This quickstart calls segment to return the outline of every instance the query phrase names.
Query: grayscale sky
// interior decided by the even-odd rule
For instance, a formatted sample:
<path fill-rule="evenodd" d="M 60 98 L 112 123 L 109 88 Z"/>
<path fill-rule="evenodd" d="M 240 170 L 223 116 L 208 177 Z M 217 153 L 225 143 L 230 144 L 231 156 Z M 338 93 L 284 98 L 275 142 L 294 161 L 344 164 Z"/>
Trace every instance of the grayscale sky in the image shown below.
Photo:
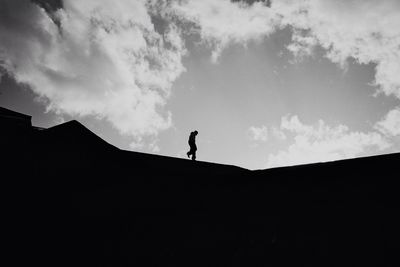
<path fill-rule="evenodd" d="M 0 106 L 33 115 L 33 125 L 49 127 L 74 118 L 107 141 L 122 149 L 186 158 L 188 136 L 191 131 L 197 130 L 198 160 L 238 165 L 246 168 L 257 169 L 325 161 L 396 152 L 400 149 L 400 0 L 282 0 L 260 1 L 198 0 L 65 0 L 61 1 L 41 0 L 0 0 Z"/>

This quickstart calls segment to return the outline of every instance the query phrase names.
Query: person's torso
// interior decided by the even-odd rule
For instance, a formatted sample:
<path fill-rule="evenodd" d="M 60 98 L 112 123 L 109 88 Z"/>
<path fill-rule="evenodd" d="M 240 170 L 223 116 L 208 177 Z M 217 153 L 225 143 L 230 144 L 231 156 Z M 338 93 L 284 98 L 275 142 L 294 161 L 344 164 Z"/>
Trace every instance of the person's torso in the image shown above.
<path fill-rule="evenodd" d="M 196 137 L 194 133 L 191 133 L 189 137 L 189 143 L 191 144 L 195 144 L 195 137 Z"/>

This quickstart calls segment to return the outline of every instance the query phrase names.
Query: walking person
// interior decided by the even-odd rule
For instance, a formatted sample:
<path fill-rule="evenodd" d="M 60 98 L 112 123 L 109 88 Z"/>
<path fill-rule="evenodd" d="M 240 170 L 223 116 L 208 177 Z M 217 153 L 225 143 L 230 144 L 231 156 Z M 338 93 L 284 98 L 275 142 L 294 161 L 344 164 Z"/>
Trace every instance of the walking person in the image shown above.
<path fill-rule="evenodd" d="M 188 154 L 186 155 L 190 158 L 191 155 L 193 157 L 190 159 L 194 160 L 196 159 L 196 155 L 197 147 L 195 141 L 196 135 L 197 137 L 198 131 L 196 130 L 193 132 L 191 132 L 189 138 L 188 143 L 190 147 L 190 151 L 186 153 Z"/>

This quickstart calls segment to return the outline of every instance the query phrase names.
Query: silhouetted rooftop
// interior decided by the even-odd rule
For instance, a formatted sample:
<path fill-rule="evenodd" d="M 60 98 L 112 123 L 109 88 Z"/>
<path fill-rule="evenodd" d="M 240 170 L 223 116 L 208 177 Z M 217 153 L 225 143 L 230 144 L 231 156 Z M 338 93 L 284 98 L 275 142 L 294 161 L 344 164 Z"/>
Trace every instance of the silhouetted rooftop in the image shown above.
<path fill-rule="evenodd" d="M 0 120 L 4 123 L 12 123 L 25 125 L 30 126 L 32 125 L 31 120 L 32 117 L 28 115 L 24 114 L 14 111 L 7 109 L 3 107 L 0 107 Z"/>
<path fill-rule="evenodd" d="M 400 153 L 331 162 L 253 171 L 231 166 L 120 150 L 107 143 L 77 121 L 71 121 L 42 131 L 27 131 L 19 127 L 7 139 L 8 150 L 2 150 L 2 156 L 15 155 L 2 159 L 2 185 L 8 213 L 5 217 L 6 230 L 13 235 L 4 241 L 8 247 L 16 248 L 16 259 L 22 256 L 30 262 L 40 262 L 50 266 L 287 266 L 398 266 L 398 242 L 400 238 L 398 212 L 400 205 L 398 174 Z"/>

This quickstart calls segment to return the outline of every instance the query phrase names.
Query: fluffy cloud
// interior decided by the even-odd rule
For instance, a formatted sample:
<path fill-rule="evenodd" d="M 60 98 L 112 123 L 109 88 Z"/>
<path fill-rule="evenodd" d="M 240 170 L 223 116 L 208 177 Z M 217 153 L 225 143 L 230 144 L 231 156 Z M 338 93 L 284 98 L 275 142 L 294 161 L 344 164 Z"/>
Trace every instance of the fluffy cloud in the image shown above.
<path fill-rule="evenodd" d="M 259 127 L 253 126 L 251 126 L 247 131 L 247 136 L 248 136 L 250 140 L 257 142 L 266 142 L 270 140 L 270 138 L 274 138 L 276 140 L 282 141 L 287 139 L 285 132 L 280 129 L 276 127 L 272 127 L 268 128 L 267 126 L 263 125 Z"/>
<path fill-rule="evenodd" d="M 141 152 L 148 152 L 157 153 L 161 151 L 161 150 L 158 144 L 159 140 L 159 139 L 156 138 L 152 140 L 144 140 L 145 138 L 138 136 L 140 137 L 135 137 L 133 141 L 129 144 L 129 148 L 132 150 L 133 150 Z M 146 145 L 147 143 L 147 147 Z"/>
<path fill-rule="evenodd" d="M 391 110 L 382 120 L 377 123 L 376 122 L 375 128 L 384 134 L 389 137 L 393 137 L 400 136 L 400 108 L 396 108 L 398 109 Z"/>
<path fill-rule="evenodd" d="M 244 44 L 250 40 L 257 40 L 273 32 L 277 21 L 277 14 L 271 11 L 265 2 L 256 2 L 252 4 L 248 4 L 245 2 L 232 2 L 229 0 L 186 0 L 182 1 L 174 1 L 170 8 L 176 17 L 195 24 L 198 28 L 192 30 L 197 30 L 201 36 L 203 40 L 209 43 L 213 46 L 212 60 L 215 62 L 224 48 L 231 43 L 237 43 Z"/>
<path fill-rule="evenodd" d="M 272 127 L 271 132 L 272 136 L 278 140 L 286 140 L 287 138 L 286 134 L 282 130 L 277 128 L 278 127 Z"/>
<path fill-rule="evenodd" d="M 63 114 L 78 116 L 94 116 L 109 121 L 120 133 L 134 136 L 153 135 L 171 125 L 171 114 L 163 110 L 173 82 L 184 70 L 181 60 L 186 51 L 180 36 L 180 31 L 172 22 L 167 25 L 164 32 L 157 32 L 151 20 L 150 7 L 145 1 L 121 0 L 117 1 L 99 0 L 63 0 L 63 7 L 50 15 L 40 6 L 28 0 L 15 1 L 11 0 L 2 0 L 0 4 L 0 65 L 18 82 L 26 84 L 47 104 L 48 110 Z"/>
<path fill-rule="evenodd" d="M 383 136 L 376 132 L 371 132 L 367 133 L 350 131 L 348 127 L 344 125 L 340 125 L 333 127 L 329 126 L 321 120 L 315 125 L 307 125 L 301 122 L 296 115 L 291 117 L 283 117 L 280 126 L 281 130 L 287 135 L 293 135 L 293 143 L 289 146 L 287 150 L 282 150 L 275 154 L 269 155 L 267 165 L 267 167 L 272 167 L 303 164 L 317 162 L 329 161 L 356 157 L 369 150 L 383 150 L 389 147 L 389 144 Z"/>
<path fill-rule="evenodd" d="M 174 8 L 179 17 L 191 22 L 198 26 L 197 30 L 204 41 L 211 43 L 214 50 L 213 59 L 217 59 L 223 49 L 232 43 L 246 44 L 246 42 L 263 38 L 276 30 L 287 27 L 292 30 L 292 42 L 286 47 L 298 58 L 312 54 L 316 46 L 323 47 L 326 57 L 345 69 L 349 59 L 353 59 L 360 64 L 375 64 L 375 79 L 374 83 L 382 93 L 400 98 L 400 1 L 396 0 L 279 0 L 271 1 L 271 5 L 258 2 L 251 4 L 221 0 L 205 1 L 185 0 L 176 2 Z M 288 150 L 279 153 L 270 157 L 270 165 L 293 164 L 352 157 L 361 154 L 365 148 L 375 146 L 381 149 L 388 145 L 379 132 L 364 133 L 352 132 L 345 126 L 329 127 L 322 122 L 317 126 L 304 125 L 294 118 L 282 120 L 282 128 L 286 131 L 274 130 L 275 136 L 285 138 L 287 132 L 296 133 L 295 142 Z M 399 108 L 389 112 L 385 118 L 374 127 L 387 135 L 395 135 L 399 133 L 400 116 Z M 251 129 L 254 138 L 261 139 L 260 129 Z M 264 129 L 264 134 L 269 131 Z"/>
<path fill-rule="evenodd" d="M 251 140 L 255 141 L 266 142 L 268 139 L 268 130 L 266 126 L 259 127 L 251 126 L 248 131 L 248 135 Z"/>
<path fill-rule="evenodd" d="M 388 95 L 394 95 L 400 98 L 400 55 L 400 2 L 396 0 L 356 0 L 344 1 L 328 0 L 324 1 L 314 0 L 297 1 L 293 0 L 284 0 L 282 1 L 274 1 L 272 7 L 282 18 L 281 22 L 283 26 L 291 26 L 294 32 L 293 42 L 288 48 L 296 54 L 309 54 L 315 45 L 321 45 L 326 51 L 326 56 L 333 61 L 345 67 L 347 59 L 352 58 L 362 64 L 375 63 L 376 67 L 375 83 L 380 87 L 381 91 Z"/>
<path fill-rule="evenodd" d="M 344 67 L 348 59 L 352 58 L 362 64 L 375 63 L 376 67 L 375 83 L 386 95 L 394 95 L 400 98 L 400 47 L 400 2 L 396 0 L 323 0 L 288 0 L 272 1 L 270 6 L 264 2 L 257 2 L 250 4 L 241 1 L 237 2 L 232 2 L 228 0 L 184 0 L 174 2 L 172 8 L 177 16 L 195 24 L 203 40 L 212 44 L 214 48 L 212 57 L 215 61 L 223 49 L 231 43 L 239 43 L 244 44 L 248 41 L 262 38 L 283 27 L 289 27 L 293 30 L 292 42 L 287 48 L 297 56 L 302 56 L 311 54 L 315 46 L 319 45 L 325 49 L 327 58 Z"/>
<path fill-rule="evenodd" d="M 99 0 L 64 0 L 61 8 L 60 2 L 54 6 L 48 5 L 46 0 L 0 0 L 0 73 L 5 70 L 19 82 L 27 84 L 47 105 L 49 111 L 77 116 L 94 116 L 108 121 L 123 134 L 135 136 L 138 141 L 142 135 L 152 135 L 171 126 L 171 114 L 164 109 L 172 84 L 183 71 L 182 58 L 186 51 L 181 35 L 181 29 L 176 26 L 182 21 L 196 25 L 190 29 L 199 33 L 203 40 L 213 47 L 212 59 L 216 61 L 224 48 L 232 43 L 245 44 L 250 40 L 258 40 L 283 27 L 289 27 L 293 30 L 292 42 L 287 48 L 298 56 L 309 55 L 316 45 L 323 47 L 328 58 L 342 66 L 351 58 L 362 64 L 374 63 L 376 67 L 375 83 L 384 94 L 400 97 L 400 2 L 396 0 L 279 0 L 272 1 L 271 6 L 262 1 L 251 4 L 226 0 L 181 0 L 177 1 L 149 0 L 121 0 L 117 1 Z M 282 130 L 271 131 L 271 136 L 276 135 L 283 139 L 290 133 L 297 135 L 296 142 L 290 149 L 293 155 L 302 150 L 306 150 L 305 145 L 325 147 L 329 153 L 320 152 L 321 158 L 337 158 L 333 155 L 352 156 L 361 153 L 359 149 L 374 145 L 382 148 L 383 142 L 378 133 L 364 133 L 352 132 L 346 127 L 311 126 L 287 119 L 282 122 Z M 394 109 L 377 124 L 375 128 L 388 135 L 399 135 L 399 109 Z M 156 30 L 151 18 L 151 13 L 160 11 L 169 21 L 161 32 Z M 332 149 L 345 146 L 343 139 L 354 145 L 348 148 L 349 153 Z M 259 135 L 254 130 L 252 136 L 266 140 L 268 131 L 262 129 Z M 315 134 L 319 127 L 322 138 L 318 139 Z M 291 157 L 284 152 L 279 158 Z M 328 132 L 337 132 L 333 138 Z M 306 129 L 314 134 L 306 134 Z"/>

